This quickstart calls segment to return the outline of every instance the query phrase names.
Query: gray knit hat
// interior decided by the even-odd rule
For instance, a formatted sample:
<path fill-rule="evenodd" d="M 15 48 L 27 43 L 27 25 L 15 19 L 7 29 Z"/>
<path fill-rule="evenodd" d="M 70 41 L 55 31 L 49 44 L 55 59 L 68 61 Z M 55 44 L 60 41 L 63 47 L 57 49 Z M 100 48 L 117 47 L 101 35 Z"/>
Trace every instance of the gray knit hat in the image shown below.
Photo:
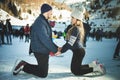
<path fill-rule="evenodd" d="M 85 9 L 82 5 L 81 7 L 77 7 L 72 11 L 71 16 L 72 17 L 73 17 L 79 20 L 83 21 L 84 17 Z"/>

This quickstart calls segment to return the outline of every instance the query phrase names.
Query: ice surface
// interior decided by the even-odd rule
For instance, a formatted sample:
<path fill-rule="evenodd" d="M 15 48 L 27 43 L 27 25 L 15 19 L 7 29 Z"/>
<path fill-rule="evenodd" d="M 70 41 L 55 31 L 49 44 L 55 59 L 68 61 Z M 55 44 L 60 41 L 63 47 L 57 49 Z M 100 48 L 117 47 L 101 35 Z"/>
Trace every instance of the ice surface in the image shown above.
<path fill-rule="evenodd" d="M 22 41 L 19 40 L 19 38 L 13 38 L 13 44 L 11 45 L 4 45 L 0 46 L 0 80 L 43 80 L 41 79 L 48 80 L 119 80 L 120 78 L 119 73 L 120 75 L 120 69 L 119 64 L 120 66 L 120 60 L 112 60 L 113 53 L 117 42 L 115 39 L 103 39 L 103 41 L 101 42 L 93 41 L 90 37 L 88 41 L 87 40 L 86 55 L 83 61 L 83 64 L 85 64 L 89 63 L 94 60 L 97 59 L 106 66 L 107 74 L 100 76 L 98 75 L 100 74 L 94 74 L 94 73 L 81 76 L 75 76 L 71 73 L 70 69 L 70 65 L 72 56 L 72 53 L 69 49 L 66 53 L 62 54 L 64 56 L 62 57 L 50 57 L 49 64 L 49 73 L 47 77 L 48 78 L 41 78 L 22 72 L 20 72 L 20 74 L 16 76 L 13 76 L 11 72 L 12 69 L 14 65 L 16 59 L 22 59 L 28 62 L 33 64 L 37 64 L 36 60 L 33 55 L 29 56 L 28 52 L 29 48 L 29 43 L 25 43 L 24 40 Z M 65 42 L 63 39 L 63 38 L 59 39 L 54 39 L 54 41 L 58 46 L 62 46 Z"/>

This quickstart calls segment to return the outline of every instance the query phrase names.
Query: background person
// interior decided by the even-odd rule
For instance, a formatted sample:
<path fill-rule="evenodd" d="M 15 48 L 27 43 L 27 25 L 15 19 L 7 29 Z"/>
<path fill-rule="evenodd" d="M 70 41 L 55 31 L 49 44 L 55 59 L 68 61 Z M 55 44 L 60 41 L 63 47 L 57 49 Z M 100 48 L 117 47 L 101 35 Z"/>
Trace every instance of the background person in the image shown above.
<path fill-rule="evenodd" d="M 113 59 L 120 58 L 119 54 L 120 50 L 120 26 L 119 26 L 116 31 L 116 35 L 118 39 L 118 43 L 115 49 L 114 56 L 113 54 Z"/>

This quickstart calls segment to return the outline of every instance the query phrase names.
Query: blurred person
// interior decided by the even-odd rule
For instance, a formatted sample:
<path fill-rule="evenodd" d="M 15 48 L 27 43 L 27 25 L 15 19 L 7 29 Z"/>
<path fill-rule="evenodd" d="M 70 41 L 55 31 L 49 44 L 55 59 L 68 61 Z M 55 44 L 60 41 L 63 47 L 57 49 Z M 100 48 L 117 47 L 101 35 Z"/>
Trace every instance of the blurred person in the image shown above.
<path fill-rule="evenodd" d="M 52 7 L 48 4 L 43 4 L 41 7 L 41 13 L 38 17 L 33 24 L 31 28 L 31 34 L 30 32 L 31 38 L 31 48 L 33 52 L 38 64 L 36 65 L 28 63 L 22 60 L 17 61 L 13 70 L 13 75 L 17 75 L 20 71 L 23 71 L 30 74 L 36 75 L 36 76 L 44 78 L 47 77 L 48 73 L 48 71 L 49 63 L 48 65 L 49 59 L 49 55 L 51 52 L 56 54 L 61 52 L 58 51 L 58 47 L 53 43 L 52 38 L 52 30 L 50 25 L 49 24 L 48 19 L 51 17 L 52 13 Z"/>
<path fill-rule="evenodd" d="M 0 20 L 0 46 L 2 43 L 2 37 L 1 39 L 2 33 L 2 25 Z"/>
<path fill-rule="evenodd" d="M 83 46 L 86 47 L 87 37 L 89 37 L 90 32 L 91 28 L 88 22 L 87 23 L 83 23 L 84 29 L 85 31 L 84 42 Z"/>
<path fill-rule="evenodd" d="M 31 35 L 29 36 L 30 37 L 30 41 L 29 50 L 29 54 L 30 56 L 33 52 L 34 53 L 31 48 Z M 32 25 L 30 28 L 30 35 L 31 33 L 31 31 Z"/>
<path fill-rule="evenodd" d="M 119 41 L 120 37 L 120 26 L 119 26 L 116 31 L 116 33 L 115 31 L 116 37 L 117 39 L 115 40 Z"/>
<path fill-rule="evenodd" d="M 5 34 L 5 26 L 3 20 L 2 22 L 1 20 L 0 25 L 2 28 L 1 34 L 1 38 L 2 44 L 5 44 L 4 38 Z"/>
<path fill-rule="evenodd" d="M 97 29 L 93 28 L 92 35 L 92 39 L 94 40 L 96 32 L 96 30 Z"/>
<path fill-rule="evenodd" d="M 120 58 L 119 54 L 120 50 L 120 26 L 119 26 L 116 31 L 116 35 L 118 39 L 118 43 L 117 44 L 114 52 L 113 59 Z"/>
<path fill-rule="evenodd" d="M 12 44 L 12 40 L 11 36 L 12 32 L 12 26 L 10 22 L 10 19 L 7 19 L 6 22 L 6 26 L 5 24 L 6 30 L 5 28 L 5 33 L 7 40 L 7 44 Z"/>
<path fill-rule="evenodd" d="M 29 42 L 30 29 L 30 28 L 29 24 L 27 24 L 24 29 L 25 38 L 25 42 Z"/>
<path fill-rule="evenodd" d="M 72 19 L 71 20 L 71 26 L 72 26 L 68 31 L 66 37 L 66 42 L 61 49 L 60 47 L 59 50 L 62 53 L 66 52 L 68 49 L 72 50 L 73 54 L 71 64 L 71 72 L 75 75 L 80 76 L 78 75 L 82 75 L 93 72 L 98 72 L 102 74 L 105 74 L 105 69 L 103 65 L 102 64 L 98 64 L 98 62 L 97 61 L 93 61 L 89 64 L 87 64 L 83 65 L 82 62 L 85 55 L 85 50 L 83 46 L 84 45 L 84 41 L 85 31 L 84 29 L 82 19 L 83 21 L 83 14 L 84 10 L 83 12 L 84 8 L 82 7 L 80 8 L 75 8 L 75 9 L 71 14 Z M 55 55 L 60 55 L 56 53 Z"/>
<path fill-rule="evenodd" d="M 22 26 L 19 31 L 20 33 L 19 32 L 20 38 L 20 40 L 23 40 L 24 34 L 24 26 Z"/>
<path fill-rule="evenodd" d="M 103 37 L 104 31 L 103 33 L 103 28 L 101 28 L 100 31 L 99 36 L 100 34 L 100 41 L 104 40 L 102 39 Z"/>
<path fill-rule="evenodd" d="M 95 33 L 96 37 L 96 41 L 100 41 L 100 28 L 98 27 L 96 31 L 96 35 Z"/>

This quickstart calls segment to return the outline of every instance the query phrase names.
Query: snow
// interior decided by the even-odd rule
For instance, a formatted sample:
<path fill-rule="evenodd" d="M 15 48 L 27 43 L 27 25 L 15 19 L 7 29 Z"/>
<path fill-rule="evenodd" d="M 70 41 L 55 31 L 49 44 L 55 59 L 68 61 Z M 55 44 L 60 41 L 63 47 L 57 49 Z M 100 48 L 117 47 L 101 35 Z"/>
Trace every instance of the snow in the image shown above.
<path fill-rule="evenodd" d="M 63 10 L 53 9 L 53 15 L 56 16 L 57 16 L 57 21 L 61 21 L 64 22 L 70 20 L 72 18 L 70 16 L 71 12 L 67 10 Z M 62 19 L 59 19 L 60 15 L 62 15 Z"/>
<path fill-rule="evenodd" d="M 115 18 L 109 17 L 110 18 L 106 17 L 109 15 L 107 14 L 111 14 L 107 11 L 110 9 L 114 9 L 118 7 L 119 9 L 120 5 L 118 2 L 120 0 L 112 0 L 107 4 L 102 5 L 102 8 L 97 10 L 93 13 L 90 14 L 90 18 L 89 23 L 94 23 L 95 25 L 96 26 L 92 25 L 90 26 L 93 27 L 103 27 L 105 31 L 110 31 L 115 32 L 117 27 L 120 25 L 119 17 L 120 19 L 119 15 L 120 16 L 118 11 L 118 16 L 117 14 Z M 90 6 L 86 7 L 89 8 L 89 7 Z M 102 1 L 104 0 L 100 0 Z M 91 9 L 90 11 L 92 11 Z M 103 13 L 104 11 L 104 15 Z"/>
<path fill-rule="evenodd" d="M 27 20 L 21 20 L 10 15 L 6 12 L 4 10 L 0 9 L 0 20 L 6 21 L 4 20 L 9 19 L 11 19 L 11 21 L 10 21 L 12 25 L 25 26 L 26 24 L 30 24 L 30 26 L 33 22 L 33 17 L 31 20 L 31 18 Z M 4 21 L 4 23 L 5 23 L 5 22 Z"/>
<path fill-rule="evenodd" d="M 105 10 L 113 8 L 118 7 L 120 6 L 117 2 L 119 1 L 117 0 L 111 0 L 113 1 L 109 1 L 111 2 L 105 5 L 102 5 L 102 8 L 97 10 L 93 13 L 90 13 L 90 18 L 89 22 L 90 24 L 93 23 L 95 23 L 91 25 L 92 28 L 96 27 L 100 27 L 104 28 L 105 31 L 110 31 L 115 32 L 117 27 L 119 26 L 120 20 L 119 22 L 120 15 L 116 15 L 116 19 L 118 20 L 115 20 L 111 18 L 107 18 L 108 11 L 104 11 L 105 14 L 104 15 L 102 10 Z M 21 15 L 24 20 L 21 20 L 10 15 L 6 12 L 1 9 L 0 10 L 0 20 L 5 20 L 9 18 L 11 19 L 11 24 L 14 25 L 21 26 L 25 26 L 27 24 L 32 25 L 32 24 L 36 18 L 38 16 L 34 16 L 27 13 L 22 13 Z M 67 22 L 65 23 L 69 22 L 70 23 L 71 18 L 70 16 L 71 12 L 66 10 L 59 10 L 55 8 L 53 8 L 53 16 L 56 16 L 57 19 L 54 21 L 59 22 Z M 72 4 L 71 5 L 73 6 L 74 4 L 74 7 L 76 2 L 78 4 L 76 5 L 81 5 L 81 1 L 82 2 L 86 1 L 87 4 L 89 1 L 83 0 L 64 0 L 66 1 L 62 0 L 61 1 L 57 0 L 54 0 L 57 2 L 64 2 L 68 5 Z M 90 8 L 90 6 L 86 6 L 86 9 L 90 9 L 91 12 L 92 10 Z M 62 15 L 61 18 L 60 20 L 60 15 Z M 36 14 L 36 11 L 32 11 L 35 12 Z M 37 15 L 39 15 L 38 12 Z M 65 25 L 64 25 L 65 27 L 67 26 Z M 59 29 L 58 31 L 60 31 Z"/>
<path fill-rule="evenodd" d="M 5 10 L 0 9 L 0 20 L 6 21 L 4 20 L 9 19 L 11 19 L 11 21 L 10 21 L 12 25 L 23 26 L 25 26 L 27 24 L 32 25 L 32 24 L 36 18 L 36 17 L 27 13 L 21 13 L 21 18 L 22 16 L 23 20 L 21 20 L 16 17 L 11 16 L 11 15 L 4 11 Z M 53 9 L 53 16 L 57 16 L 57 20 L 54 21 L 59 22 L 63 22 L 70 21 L 71 20 L 70 16 L 71 12 L 67 10 L 61 10 Z M 59 19 L 59 16 L 62 15 L 62 19 Z M 39 16 L 38 14 L 37 18 Z M 65 13 L 67 14 L 64 14 Z"/>
<path fill-rule="evenodd" d="M 57 2 L 63 3 L 63 2 L 67 4 L 77 3 L 78 2 L 83 2 L 87 0 L 54 0 Z"/>
<path fill-rule="evenodd" d="M 71 73 L 70 69 L 70 65 L 72 56 L 72 51 L 69 50 L 63 54 L 62 53 L 63 57 L 50 57 L 49 64 L 49 72 L 47 78 L 40 78 L 26 73 L 22 72 L 16 76 L 13 76 L 11 72 L 12 69 L 17 58 L 18 59 L 22 59 L 28 62 L 33 64 L 37 64 L 36 60 L 33 55 L 29 56 L 28 52 L 29 48 L 29 43 L 25 43 L 23 39 L 23 41 L 18 40 L 20 39 L 15 37 L 13 39 L 13 44 L 11 45 L 4 45 L 0 46 L 0 80 L 43 80 L 41 79 L 50 80 L 119 80 L 120 78 L 119 73 L 120 75 L 120 64 L 119 60 L 112 60 L 112 57 L 117 43 L 116 39 L 103 39 L 103 41 L 101 42 L 93 41 L 90 37 L 88 41 L 87 40 L 86 55 L 83 61 L 83 64 L 85 64 L 89 63 L 94 60 L 98 59 L 101 62 L 99 63 L 103 63 L 106 68 L 107 72 L 105 75 L 100 76 L 99 74 L 95 74 L 93 73 L 81 76 L 75 76 Z M 62 47 L 62 46 L 65 42 L 63 38 L 59 39 L 54 39 L 54 41 L 58 46 Z"/>
<path fill-rule="evenodd" d="M 83 2 L 87 0 L 65 0 L 66 5 L 67 4 L 71 4 L 79 2 Z"/>

